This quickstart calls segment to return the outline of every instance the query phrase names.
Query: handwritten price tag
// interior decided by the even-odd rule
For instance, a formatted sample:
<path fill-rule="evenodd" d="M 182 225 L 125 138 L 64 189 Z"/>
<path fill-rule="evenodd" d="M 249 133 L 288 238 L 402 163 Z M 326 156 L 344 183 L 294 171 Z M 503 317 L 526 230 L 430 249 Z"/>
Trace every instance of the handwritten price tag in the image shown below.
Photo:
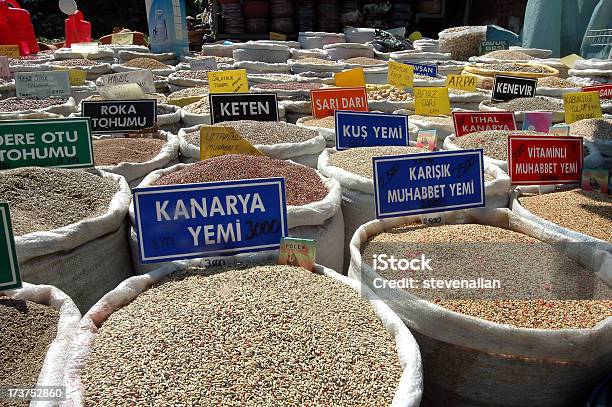
<path fill-rule="evenodd" d="M 209 72 L 208 74 L 210 94 L 221 93 L 249 93 L 249 88 L 246 69 L 240 69 L 238 70 L 232 70 Z"/>
<path fill-rule="evenodd" d="M 410 65 L 399 63 L 393 61 L 389 61 L 388 66 L 388 82 L 389 84 L 401 89 L 409 88 L 413 88 L 414 67 Z"/>

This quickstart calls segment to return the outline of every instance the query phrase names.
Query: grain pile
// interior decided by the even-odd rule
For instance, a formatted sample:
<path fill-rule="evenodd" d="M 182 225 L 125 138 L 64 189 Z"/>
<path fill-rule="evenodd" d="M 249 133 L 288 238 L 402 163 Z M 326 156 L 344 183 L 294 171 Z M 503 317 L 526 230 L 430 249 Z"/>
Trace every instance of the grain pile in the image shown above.
<path fill-rule="evenodd" d="M 484 155 L 498 160 L 507 161 L 507 139 L 509 135 L 530 135 L 547 136 L 547 133 L 532 131 L 518 131 L 490 130 L 471 133 L 464 136 L 455 138 L 453 142 L 455 145 L 463 149 L 483 149 Z"/>
<path fill-rule="evenodd" d="M 201 99 L 193 103 L 187 105 L 183 107 L 183 111 L 184 110 L 190 113 L 202 115 L 206 115 L 210 114 L 210 110 L 209 99 L 208 97 L 202 97 Z"/>
<path fill-rule="evenodd" d="M 12 97 L 0 101 L 0 112 L 13 112 L 45 109 L 54 106 L 59 106 L 67 103 L 69 99 L 63 98 L 49 98 L 45 99 L 23 98 Z"/>
<path fill-rule="evenodd" d="M 124 66 L 143 69 L 153 70 L 168 69 L 169 67 L 167 64 L 151 58 L 135 58 L 130 60 L 123 64 Z"/>
<path fill-rule="evenodd" d="M 114 195 L 118 190 L 118 185 L 112 180 L 91 174 L 81 170 L 72 170 L 30 167 L 0 171 L 0 202 L 6 202 L 10 205 L 13 228 L 16 236 L 38 231 L 46 231 L 58 228 L 86 219 L 94 218 L 107 212 L 110 203 Z"/>
<path fill-rule="evenodd" d="M 507 50 L 496 50 L 483 55 L 483 57 L 501 60 L 522 60 L 526 61 L 529 60 L 533 60 L 537 58 L 535 58 L 529 55 L 519 51 Z"/>
<path fill-rule="evenodd" d="M 443 53 L 450 53 L 453 60 L 467 61 L 471 56 L 478 55 L 480 44 L 486 40 L 486 32 L 474 26 L 460 26 L 445 29 L 439 33 L 439 50 Z"/>
<path fill-rule="evenodd" d="M 373 254 L 384 253 L 402 258 L 424 254 L 426 258 L 431 258 L 431 270 L 411 272 L 377 270 L 385 279 L 392 280 L 407 278 L 423 281 L 433 278 L 437 280 L 474 280 L 481 278 L 501 281 L 501 288 L 490 290 L 473 288 L 455 289 L 429 289 L 417 284 L 414 288 L 407 288 L 411 293 L 450 310 L 494 322 L 518 327 L 548 329 L 591 328 L 601 321 L 612 316 L 612 291 L 594 273 L 555 250 L 552 246 L 531 237 L 505 229 L 483 225 L 468 224 L 431 227 L 411 225 L 395 229 L 372 238 L 362 246 L 362 256 L 372 266 Z M 457 267 L 458 264 L 469 264 L 469 267 Z"/>
<path fill-rule="evenodd" d="M 166 141 L 161 139 L 151 138 L 106 138 L 93 141 L 94 151 L 94 162 L 100 166 L 114 166 L 120 163 L 142 163 L 150 160 L 159 154 Z"/>
<path fill-rule="evenodd" d="M 506 63 L 499 63 L 495 64 L 477 64 L 475 68 L 486 70 L 500 72 L 519 72 L 526 73 L 547 74 L 551 73 L 550 69 L 545 68 L 547 67 L 528 64 Z"/>
<path fill-rule="evenodd" d="M 288 205 L 297 206 L 319 201 L 327 197 L 328 191 L 318 174 L 314 169 L 287 161 L 274 159 L 264 156 L 230 155 L 225 155 L 201 161 L 175 172 L 166 175 L 156 181 L 153 185 L 170 185 L 231 180 L 254 179 L 276 177 L 284 177 L 286 185 L 286 197 Z"/>
<path fill-rule="evenodd" d="M 52 65 L 60 66 L 73 67 L 90 67 L 102 65 L 101 63 L 92 60 L 84 59 L 68 59 L 66 60 L 57 60 L 52 62 Z"/>
<path fill-rule="evenodd" d="M 428 152 L 428 149 L 416 147 L 387 147 L 373 147 L 353 148 L 335 153 L 330 155 L 330 165 L 338 167 L 352 173 L 369 179 L 373 179 L 373 172 L 372 157 L 400 155 Z"/>
<path fill-rule="evenodd" d="M 391 86 L 371 86 L 367 86 L 367 92 L 368 100 L 386 101 L 397 102 L 404 102 L 413 101 L 414 99 L 413 95 L 395 87 Z"/>
<path fill-rule="evenodd" d="M 561 226 L 605 241 L 612 242 L 612 197 L 596 192 L 575 189 L 575 190 L 530 196 L 523 197 L 519 199 L 521 205 L 531 212 L 540 217 Z"/>
<path fill-rule="evenodd" d="M 24 387 L 29 388 L 35 386 L 49 346 L 56 336 L 59 317 L 59 312 L 48 306 L 28 301 L 19 300 L 0 295 L 0 348 L 0 387 Z M 4 402 L 3 406 L 29 405 L 27 402 Z"/>
<path fill-rule="evenodd" d="M 538 81 L 538 87 L 557 88 L 576 88 L 580 86 L 566 79 L 550 76 L 551 77 L 539 78 Z"/>
<path fill-rule="evenodd" d="M 306 91 L 319 89 L 322 85 L 318 83 L 298 82 L 287 82 L 283 83 L 271 83 L 257 84 L 253 86 L 253 88 L 275 90 L 302 90 Z"/>
<path fill-rule="evenodd" d="M 393 338 L 386 331 L 368 302 L 352 289 L 330 278 L 295 267 L 265 265 L 238 269 L 190 269 L 169 277 L 138 296 L 134 301 L 113 313 L 100 327 L 90 356 L 82 375 L 86 406 L 114 405 L 240 405 L 244 406 L 303 405 L 390 405 L 402 372 Z"/>
<path fill-rule="evenodd" d="M 385 65 L 387 61 L 379 60 L 374 58 L 364 57 L 353 57 L 355 58 L 351 58 L 340 61 L 347 64 L 349 64 L 366 66 Z"/>
<path fill-rule="evenodd" d="M 525 97 L 517 98 L 504 102 L 485 102 L 485 104 L 502 110 L 513 111 L 564 111 L 564 107 L 563 100 L 538 96 L 534 97 Z"/>
<path fill-rule="evenodd" d="M 209 90 L 208 86 L 198 86 L 194 87 L 187 88 L 171 93 L 168 97 L 168 99 L 178 99 L 190 97 L 195 96 L 206 96 L 209 94 Z"/>
<path fill-rule="evenodd" d="M 436 124 L 452 126 L 454 125 L 453 118 L 448 116 L 430 116 L 414 115 L 410 115 L 409 117 L 409 121 L 414 120 L 433 123 Z"/>
<path fill-rule="evenodd" d="M 581 136 L 590 141 L 603 140 L 612 140 L 612 119 L 604 119 L 598 118 L 596 119 L 586 119 L 575 122 L 569 125 L 570 129 L 570 134 L 574 136 Z"/>
<path fill-rule="evenodd" d="M 319 119 L 315 119 L 313 118 L 306 120 L 303 121 L 303 124 L 307 126 L 316 127 L 320 127 L 324 128 L 335 129 L 335 116 L 331 115 L 333 116 L 329 116 Z"/>

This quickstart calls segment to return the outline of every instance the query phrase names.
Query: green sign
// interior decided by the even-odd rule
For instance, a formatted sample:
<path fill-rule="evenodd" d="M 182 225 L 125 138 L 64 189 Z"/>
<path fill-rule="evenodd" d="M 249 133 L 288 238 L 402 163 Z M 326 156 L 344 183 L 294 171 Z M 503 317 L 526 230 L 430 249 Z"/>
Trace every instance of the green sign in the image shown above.
<path fill-rule="evenodd" d="M 0 291 L 22 287 L 16 252 L 12 227 L 10 219 L 9 207 L 7 203 L 0 203 L 0 227 L 2 230 L 2 237 L 0 240 Z"/>
<path fill-rule="evenodd" d="M 480 43 L 480 55 L 483 55 L 487 53 L 499 50 L 508 50 L 509 48 L 509 42 L 506 40 L 496 40 L 494 41 L 485 41 Z"/>
<path fill-rule="evenodd" d="M 0 121 L 0 170 L 31 166 L 73 168 L 82 168 L 94 166 L 92 143 L 91 136 L 90 123 L 88 118 L 70 118 L 68 119 L 26 120 L 14 121 Z"/>

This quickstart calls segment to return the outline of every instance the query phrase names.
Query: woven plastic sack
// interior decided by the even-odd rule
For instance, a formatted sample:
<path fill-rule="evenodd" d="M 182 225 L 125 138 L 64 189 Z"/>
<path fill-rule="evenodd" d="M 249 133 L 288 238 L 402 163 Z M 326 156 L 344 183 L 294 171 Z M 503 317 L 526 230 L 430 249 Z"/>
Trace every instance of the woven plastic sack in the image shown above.
<path fill-rule="evenodd" d="M 117 60 L 119 57 L 119 52 L 123 51 L 127 51 L 143 53 L 149 53 L 150 51 L 148 47 L 142 45 L 128 44 L 124 45 L 114 44 L 106 44 L 103 48 L 113 51 Z"/>
<path fill-rule="evenodd" d="M 108 74 L 112 72 L 110 63 L 100 62 L 99 64 L 91 66 L 74 66 L 69 68 L 73 69 L 84 70 L 87 74 L 86 78 L 91 81 L 97 79 L 104 74 Z M 46 63 L 47 70 L 54 70 L 57 68 L 65 68 L 65 66 L 55 64 L 53 61 Z"/>
<path fill-rule="evenodd" d="M 164 104 L 157 104 L 157 126 L 162 128 L 178 124 L 181 120 L 181 110 L 182 110 L 179 106 Z"/>
<path fill-rule="evenodd" d="M 452 59 L 464 61 L 467 61 L 469 57 L 479 54 L 480 44 L 486 40 L 487 26 L 465 26 L 463 27 L 454 27 L 443 30 L 438 34 L 439 38 L 439 48 L 441 53 L 450 53 Z"/>
<path fill-rule="evenodd" d="M 290 49 L 290 59 L 298 60 L 305 58 L 310 58 L 329 59 L 327 52 L 325 50 L 313 48 L 314 49 Z"/>
<path fill-rule="evenodd" d="M 336 141 L 335 128 L 328 128 L 316 126 L 309 126 L 306 122 L 314 118 L 311 116 L 306 116 L 297 120 L 296 125 L 317 131 L 319 134 L 325 138 L 327 147 L 335 147 Z"/>
<path fill-rule="evenodd" d="M 22 288 L 5 291 L 1 293 L 18 300 L 27 301 L 49 306 L 59 313 L 56 336 L 49 345 L 36 383 L 37 387 L 59 386 L 63 385 L 63 372 L 69 349 L 81 318 L 81 314 L 76 306 L 69 296 L 54 286 L 23 283 Z M 40 407 L 52 407 L 54 402 L 31 402 L 30 405 Z M 34 383 L 21 383 L 21 385 L 34 385 Z M 51 268 L 52 273 L 58 271 Z"/>
<path fill-rule="evenodd" d="M 103 215 L 90 219 L 86 219 L 54 230 L 35 232 L 15 237 L 17 255 L 19 260 L 22 279 L 35 284 L 49 284 L 57 287 L 69 295 L 82 312 L 86 311 L 105 294 L 121 281 L 133 274 L 129 249 L 127 215 L 131 197 L 131 192 L 126 180 L 121 176 L 97 170 L 87 170 L 92 174 L 112 180 L 118 185 L 118 190 L 110 202 L 108 211 Z"/>
<path fill-rule="evenodd" d="M 544 59 L 549 58 L 552 54 L 552 50 L 545 49 L 531 48 L 526 48 L 519 46 L 511 46 L 508 48 L 512 51 L 518 51 L 539 59 Z"/>
<path fill-rule="evenodd" d="M 136 58 L 149 58 L 157 60 L 164 63 L 168 65 L 174 65 L 178 64 L 178 59 L 174 53 L 153 53 L 147 52 L 125 51 L 119 51 L 118 55 L 119 57 L 119 64 Z"/>
<path fill-rule="evenodd" d="M 196 87 L 208 85 L 208 79 L 195 79 L 178 76 L 176 72 L 170 75 L 169 75 L 167 79 L 171 92 L 175 92 L 182 89 L 189 87 Z"/>
<path fill-rule="evenodd" d="M 300 32 L 298 37 L 298 41 L 300 44 L 302 49 L 322 49 L 325 45 L 338 43 L 342 43 L 346 42 L 345 35 L 341 33 L 315 32 L 308 32 Z"/>
<path fill-rule="evenodd" d="M 14 78 L 2 84 L 0 84 L 0 99 L 5 99 L 11 97 L 15 97 L 16 93 L 16 90 Z"/>
<path fill-rule="evenodd" d="M 139 71 L 143 69 L 143 68 L 134 67 L 126 66 L 122 64 L 111 64 L 111 70 L 116 73 L 124 72 Z M 150 70 L 154 76 L 161 76 L 166 77 L 173 73 L 178 69 L 172 66 L 168 66 L 168 68 L 160 69 L 156 69 Z"/>
<path fill-rule="evenodd" d="M 114 62 L 115 56 L 115 52 L 111 49 L 104 47 L 99 47 L 97 52 L 87 54 L 87 59 L 93 60 L 97 60 L 110 63 Z M 55 51 L 54 56 L 54 60 L 82 59 L 84 54 L 72 52 L 71 48 L 60 48 Z"/>
<path fill-rule="evenodd" d="M 229 45 L 223 44 L 203 44 L 202 47 L 202 55 L 209 56 L 229 57 L 233 57 L 233 52 L 234 46 L 233 44 Z"/>
<path fill-rule="evenodd" d="M 496 102 L 490 101 L 484 101 L 480 103 L 479 110 L 487 112 L 506 111 L 506 110 L 496 107 L 495 106 Z M 560 110 L 552 111 L 552 123 L 562 123 L 565 119 L 565 113 L 563 109 Z M 524 115 L 525 111 L 514 111 L 515 118 L 518 126 L 524 121 Z M 542 98 L 551 100 L 559 103 L 559 100 L 555 98 L 551 98 L 544 96 L 537 96 L 538 98 Z M 528 110 L 531 111 L 538 111 L 536 110 Z"/>
<path fill-rule="evenodd" d="M 279 100 L 279 107 L 282 107 L 286 112 L 295 113 L 305 114 L 312 115 L 312 105 L 310 99 L 306 100 Z"/>
<path fill-rule="evenodd" d="M 320 64 L 308 62 L 302 62 L 302 60 L 288 60 L 287 62 L 290 68 L 292 73 L 299 74 L 309 72 L 330 72 L 330 73 L 343 71 L 346 67 L 345 63 L 326 61 Z"/>
<path fill-rule="evenodd" d="M 418 341 L 424 360 L 424 374 L 427 379 L 423 400 L 429 406 L 457 406 L 520 407 L 528 406 L 571 407 L 581 404 L 582 400 L 570 400 L 582 392 L 588 395 L 589 388 L 608 373 L 612 360 L 612 317 L 590 329 L 568 329 L 558 330 L 528 329 L 499 324 L 453 312 L 399 289 L 378 289 L 372 283 L 379 275 L 362 259 L 360 248 L 370 238 L 393 228 L 420 221 L 418 216 L 371 221 L 357 230 L 350 244 L 351 260 L 349 275 L 365 284 L 399 315 Z M 533 223 L 517 216 L 507 209 L 480 209 L 445 213 L 445 224 L 478 223 L 513 230 L 552 243 L 562 242 L 564 237 L 541 230 Z M 612 270 L 612 260 L 607 256 L 608 270 Z"/>
<path fill-rule="evenodd" d="M 47 118 L 66 117 L 76 112 L 77 108 L 74 99 L 71 97 L 64 103 L 47 107 L 42 109 L 18 111 L 12 112 L 0 112 L 0 120 L 15 120 L 32 119 Z"/>
<path fill-rule="evenodd" d="M 182 108 L 180 112 L 182 122 L 184 126 L 188 126 L 191 127 L 206 124 L 208 125 L 211 124 L 211 118 L 210 113 L 204 114 L 199 114 L 190 112 Z"/>
<path fill-rule="evenodd" d="M 255 84 L 262 83 L 260 84 L 269 83 L 277 83 L 292 82 L 297 80 L 297 76 L 289 74 L 277 73 L 270 74 L 248 74 L 248 81 L 251 86 Z"/>
<path fill-rule="evenodd" d="M 84 389 L 81 376 L 91 352 L 92 346 L 99 328 L 113 313 L 131 302 L 139 295 L 174 272 L 185 269 L 188 263 L 176 262 L 157 269 L 145 275 L 132 277 L 122 283 L 103 298 L 84 316 L 78 328 L 68 359 L 64 373 L 64 382 L 67 392 L 69 406 L 80 407 L 84 406 L 83 395 Z M 392 406 L 397 407 L 415 407 L 419 405 L 423 389 L 422 365 L 418 346 L 415 340 L 397 315 L 367 288 L 362 286 L 355 280 L 342 276 L 330 269 L 317 265 L 314 271 L 349 286 L 355 290 L 355 295 L 364 295 L 369 301 L 374 311 L 379 317 L 386 329 L 395 339 L 397 352 L 403 372 L 394 396 Z M 257 264 L 260 257 L 252 261 L 253 265 Z"/>
<path fill-rule="evenodd" d="M 317 262 L 334 267 L 338 270 L 343 270 L 343 258 L 337 254 L 342 250 L 342 245 L 344 241 L 344 228 L 343 215 L 341 209 L 341 188 L 337 181 L 328 178 L 320 177 L 329 192 L 323 200 L 299 206 L 287 206 L 287 220 L 289 232 L 289 236 L 317 240 Z M 160 266 L 160 264 L 141 264 L 139 260 L 137 240 L 135 232 L 133 227 L 131 234 L 130 246 L 135 270 L 139 275 Z M 139 188 L 151 186 L 159 179 L 168 174 L 187 168 L 190 164 L 177 164 L 177 165 L 152 172 L 138 185 Z M 130 216 L 133 225 L 135 221 L 133 204 L 130 205 Z"/>
<path fill-rule="evenodd" d="M 335 61 L 348 59 L 356 57 L 363 57 L 374 58 L 374 48 L 371 44 L 351 43 L 337 43 L 323 46 L 323 48 L 327 53 L 330 59 Z"/>
<path fill-rule="evenodd" d="M 234 45 L 233 57 L 236 62 L 245 61 L 256 61 L 270 63 L 286 63 L 290 56 L 289 46 L 282 45 L 249 42 L 247 43 Z"/>
<path fill-rule="evenodd" d="M 565 93 L 570 93 L 581 92 L 582 88 L 578 86 L 569 88 L 553 88 L 542 86 L 537 86 L 536 91 L 536 95 L 545 96 L 562 99 Z"/>
<path fill-rule="evenodd" d="M 72 97 L 73 97 L 77 106 L 78 106 L 80 102 L 84 99 L 89 97 L 97 93 L 97 88 L 95 82 L 91 81 L 85 81 L 84 85 L 78 86 L 71 86 Z"/>
<path fill-rule="evenodd" d="M 425 52 L 418 50 L 407 50 L 403 51 L 392 52 L 390 55 L 390 60 L 393 60 L 397 62 L 414 62 L 416 63 L 426 61 L 444 61 L 451 60 L 451 54 L 442 52 Z"/>
<path fill-rule="evenodd" d="M 232 69 L 246 69 L 248 73 L 277 73 L 290 74 L 290 69 L 286 62 L 282 63 L 270 63 L 254 61 L 238 61 L 233 64 Z"/>

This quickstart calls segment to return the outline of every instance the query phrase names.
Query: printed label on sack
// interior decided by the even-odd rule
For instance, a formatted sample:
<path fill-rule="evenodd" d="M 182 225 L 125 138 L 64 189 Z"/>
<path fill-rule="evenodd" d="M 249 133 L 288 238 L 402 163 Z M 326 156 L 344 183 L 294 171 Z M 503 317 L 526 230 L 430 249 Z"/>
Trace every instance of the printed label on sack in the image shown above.
<path fill-rule="evenodd" d="M 517 130 L 515 117 L 513 112 L 454 112 L 452 113 L 455 130 L 455 135 L 459 137 L 476 132 L 494 130 Z"/>
<path fill-rule="evenodd" d="M 360 147 L 387 146 L 408 146 L 408 117 L 403 115 L 399 115 L 379 113 L 357 112 L 347 111 L 335 111 L 336 138 L 336 145 L 338 150 Z"/>
<path fill-rule="evenodd" d="M 218 68 L 216 60 L 214 57 L 209 57 L 211 58 L 207 58 L 200 60 L 192 60 L 190 63 L 190 70 L 197 71 L 197 70 L 216 71 Z"/>
<path fill-rule="evenodd" d="M 211 94 L 226 93 L 249 93 L 249 88 L 246 69 L 239 69 L 237 70 L 232 70 L 208 72 L 209 88 Z"/>
<path fill-rule="evenodd" d="M 0 241 L 0 292 L 4 290 L 14 289 L 22 287 L 19 265 L 16 252 L 14 237 L 10 215 L 9 206 L 7 203 L 0 203 L 0 226 L 3 237 Z"/>
<path fill-rule="evenodd" d="M 477 85 L 477 81 L 475 76 L 468 75 L 448 74 L 447 77 L 446 84 L 448 88 L 457 89 L 466 91 L 471 92 L 476 92 Z"/>
<path fill-rule="evenodd" d="M 85 168 L 94 166 L 89 118 L 71 118 L 69 119 L 27 120 L 5 121 L 0 121 L 0 169 L 11 169 L 28 166 L 74 168 Z"/>
<path fill-rule="evenodd" d="M 140 86 L 144 93 L 156 93 L 152 71 L 148 70 L 138 70 L 127 72 L 106 75 L 102 75 L 101 78 L 104 87 L 111 86 L 129 84 L 136 84 Z"/>
<path fill-rule="evenodd" d="M 51 97 L 69 97 L 71 94 L 70 82 L 68 72 L 62 71 L 45 71 L 43 72 L 19 72 L 15 73 L 15 79 L 16 93 L 17 97 L 28 98 L 34 98 L 45 99 Z"/>
<path fill-rule="evenodd" d="M 317 119 L 333 115 L 336 110 L 346 110 L 366 112 L 368 111 L 367 93 L 365 88 L 360 87 L 354 88 L 335 88 L 312 90 L 310 92 L 313 116 Z"/>
<path fill-rule="evenodd" d="M 406 64 L 413 66 L 414 70 L 414 74 L 416 74 L 424 76 L 434 77 L 434 78 L 438 76 L 438 69 L 437 65 L 432 65 L 413 63 L 407 62 Z"/>
<path fill-rule="evenodd" d="M 525 136 L 513 135 L 508 137 L 508 169 L 513 185 L 534 185 L 580 183 L 583 160 L 583 141 L 581 137 L 557 137 Z"/>
<path fill-rule="evenodd" d="M 432 152 L 436 150 L 437 144 L 437 130 L 433 129 L 431 130 L 419 130 L 417 135 L 416 146 L 420 148 L 428 148 L 428 150 Z"/>
<path fill-rule="evenodd" d="M 336 87 L 365 87 L 365 79 L 364 72 L 362 67 L 358 67 L 347 71 L 339 72 L 334 74 L 335 82 Z"/>
<path fill-rule="evenodd" d="M 506 101 L 522 97 L 534 97 L 536 93 L 537 79 L 526 78 L 511 76 L 499 75 L 495 75 L 493 86 L 492 100 L 497 101 Z"/>
<path fill-rule="evenodd" d="M 270 93 L 248 94 L 250 93 L 238 94 L 209 94 L 209 100 L 211 119 L 211 123 L 213 124 L 225 121 L 249 120 L 264 121 L 278 121 L 279 117 L 277 97 L 276 93 Z"/>
<path fill-rule="evenodd" d="M 415 113 L 418 115 L 428 116 L 449 115 L 451 114 L 450 101 L 447 87 L 419 87 L 414 89 L 415 107 Z"/>
<path fill-rule="evenodd" d="M 270 32 L 269 35 L 269 39 L 273 41 L 287 41 L 287 37 L 285 34 L 274 32 Z"/>
<path fill-rule="evenodd" d="M 606 85 L 602 85 L 583 87 L 582 90 L 584 92 L 598 92 L 600 100 L 608 100 L 612 99 L 612 84 L 608 84 Z"/>
<path fill-rule="evenodd" d="M 414 70 L 413 66 L 393 61 L 388 61 L 388 78 L 387 82 L 392 85 L 400 89 L 411 88 L 413 87 Z"/>
<path fill-rule="evenodd" d="M 82 86 L 85 84 L 87 73 L 86 71 L 78 69 L 72 69 L 64 67 L 56 67 L 55 69 L 59 71 L 64 71 L 68 72 L 70 85 L 73 86 Z"/>
<path fill-rule="evenodd" d="M 537 131 L 547 133 L 551 126 L 552 122 L 552 112 L 524 112 L 523 130 L 533 131 Z"/>
<path fill-rule="evenodd" d="M 566 93 L 563 95 L 565 115 L 565 123 L 570 124 L 580 120 L 594 118 L 602 118 L 603 116 L 601 105 L 598 92 L 577 92 L 573 93 Z"/>
<path fill-rule="evenodd" d="M 264 155 L 247 140 L 240 136 L 234 128 L 228 127 L 205 126 L 200 129 L 200 159 L 204 160 L 215 157 L 231 154 L 238 154 L 256 156 Z"/>
<path fill-rule="evenodd" d="M 184 259 L 231 255 L 242 253 L 279 249 L 281 238 L 288 235 L 287 214 L 284 178 L 266 178 L 253 180 L 239 180 L 207 183 L 136 188 L 133 192 L 135 223 L 138 240 L 139 255 L 141 263 L 152 263 Z"/>
<path fill-rule="evenodd" d="M 299 267 L 303 268 L 310 271 L 314 271 L 316 257 L 317 241 L 310 239 L 304 239 L 284 237 L 282 238 L 279 253 L 278 264 Z"/>
<path fill-rule="evenodd" d="M 463 150 L 461 151 L 447 151 L 373 158 L 376 218 L 384 218 L 447 211 L 485 206 L 483 150 Z"/>
<path fill-rule="evenodd" d="M 0 45 L 0 56 L 4 56 L 10 58 L 19 59 L 20 57 L 20 50 L 18 45 Z"/>
<path fill-rule="evenodd" d="M 484 41 L 480 43 L 479 47 L 479 51 L 480 55 L 483 55 L 493 51 L 502 50 L 509 50 L 509 42 L 506 40 L 492 40 L 490 41 Z"/>
<path fill-rule="evenodd" d="M 583 169 L 582 173 L 581 184 L 581 189 L 587 191 L 591 191 L 598 192 L 604 194 L 609 194 L 609 171 L 606 169 Z"/>
<path fill-rule="evenodd" d="M 101 134 L 126 133 L 153 127 L 157 121 L 156 111 L 157 105 L 157 99 L 143 99 L 139 100 L 96 101 L 82 101 L 82 116 L 90 118 L 92 132 Z"/>
<path fill-rule="evenodd" d="M 3 78 L 9 78 L 11 75 L 9 64 L 8 57 L 4 56 L 0 56 L 0 77 Z"/>
<path fill-rule="evenodd" d="M 566 125 L 556 125 L 551 127 L 550 126 L 548 133 L 552 135 L 559 136 L 569 136 L 570 134 L 570 127 Z"/>
<path fill-rule="evenodd" d="M 134 42 L 134 34 L 132 33 L 114 33 L 111 37 L 111 44 L 120 45 L 132 45 Z"/>

